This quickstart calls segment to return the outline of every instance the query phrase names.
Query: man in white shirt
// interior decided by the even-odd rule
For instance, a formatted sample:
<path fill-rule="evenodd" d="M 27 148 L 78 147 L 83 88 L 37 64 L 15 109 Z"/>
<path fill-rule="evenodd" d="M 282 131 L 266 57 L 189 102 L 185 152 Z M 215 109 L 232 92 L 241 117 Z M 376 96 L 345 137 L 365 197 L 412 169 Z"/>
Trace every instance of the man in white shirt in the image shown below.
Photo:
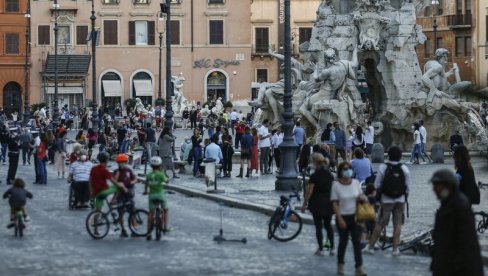
<path fill-rule="evenodd" d="M 280 171 L 280 165 L 281 155 L 280 151 L 279 146 L 283 141 L 283 133 L 281 132 L 281 128 L 277 128 L 275 132 L 272 138 L 271 137 L 271 141 L 273 152 L 273 154 L 275 161 L 277 169 L 277 173 L 281 172 Z"/>
<path fill-rule="evenodd" d="M 368 120 L 367 123 L 367 127 L 364 135 L 364 139 L 366 146 L 365 152 L 367 156 L 369 156 L 371 155 L 374 142 L 374 135 L 375 131 L 373 126 L 372 125 L 371 121 Z"/>
<path fill-rule="evenodd" d="M 419 124 L 420 126 L 419 130 L 421 137 L 420 135 L 421 143 L 421 154 L 425 156 L 429 161 L 430 162 L 432 162 L 432 160 L 428 154 L 426 153 L 425 148 L 427 140 L 427 131 L 425 127 L 424 128 L 424 124 L 423 120 L 419 120 Z"/>
<path fill-rule="evenodd" d="M 374 245 L 378 239 L 383 228 L 388 225 L 391 215 L 393 215 L 393 256 L 399 256 L 398 246 L 400 242 L 401 228 L 404 221 L 404 210 L 410 190 L 411 184 L 411 176 L 408 167 L 400 162 L 402 158 L 402 150 L 395 146 L 390 148 L 388 152 L 389 162 L 380 165 L 374 184 L 376 189 L 382 191 L 381 198 L 381 214 L 378 218 L 368 246 L 362 251 L 369 254 L 374 254 Z M 391 193 L 395 194 L 395 197 L 391 196 Z"/>
<path fill-rule="evenodd" d="M 34 184 L 36 184 L 40 183 L 40 176 L 38 172 L 38 167 L 37 156 L 36 151 L 37 153 L 37 148 L 39 147 L 41 142 L 40 135 L 38 131 L 32 131 L 31 133 L 33 136 L 34 142 L 34 146 L 32 150 L 34 158 L 35 174 L 35 179 Z"/>
<path fill-rule="evenodd" d="M 236 110 L 237 109 L 233 109 L 229 116 L 230 122 L 231 123 L 230 125 L 232 129 L 232 133 L 234 136 L 235 132 L 235 128 L 234 128 L 237 123 L 239 118 L 239 115 Z"/>
<path fill-rule="evenodd" d="M 261 174 L 268 174 L 270 173 L 269 168 L 269 155 L 271 143 L 271 135 L 268 129 L 269 121 L 270 120 L 266 119 L 263 121 L 263 125 L 259 128 L 258 133 L 259 138 L 260 160 L 260 170 Z"/>

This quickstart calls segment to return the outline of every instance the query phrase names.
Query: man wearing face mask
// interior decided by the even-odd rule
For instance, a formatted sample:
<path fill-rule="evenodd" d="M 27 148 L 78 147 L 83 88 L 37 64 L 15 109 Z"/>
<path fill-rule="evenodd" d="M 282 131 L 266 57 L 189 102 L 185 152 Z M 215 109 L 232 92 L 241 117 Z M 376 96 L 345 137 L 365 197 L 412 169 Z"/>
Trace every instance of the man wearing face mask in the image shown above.
<path fill-rule="evenodd" d="M 433 232 L 434 246 L 432 253 L 432 259 L 431 268 L 433 276 L 468 275 L 475 276 L 484 275 L 478 239 L 475 228 L 475 223 L 473 214 L 468 199 L 459 191 L 457 178 L 453 172 L 447 169 L 436 171 L 430 181 L 433 185 L 433 190 L 440 201 L 441 205 L 436 214 L 434 228 Z"/>

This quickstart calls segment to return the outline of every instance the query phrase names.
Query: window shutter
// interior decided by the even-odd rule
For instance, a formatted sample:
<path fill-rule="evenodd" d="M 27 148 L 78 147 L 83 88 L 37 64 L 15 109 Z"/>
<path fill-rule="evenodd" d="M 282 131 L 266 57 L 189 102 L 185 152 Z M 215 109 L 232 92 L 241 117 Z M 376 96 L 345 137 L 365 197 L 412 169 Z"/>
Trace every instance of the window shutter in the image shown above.
<path fill-rule="evenodd" d="M 148 21 L 147 24 L 148 41 L 148 45 L 155 45 L 155 22 L 153 21 Z"/>
<path fill-rule="evenodd" d="M 88 26 L 76 26 L 76 44 L 79 45 L 86 45 L 87 43 L 88 30 Z"/>
<path fill-rule="evenodd" d="M 135 45 L 135 21 L 129 21 L 129 45 Z"/>
<path fill-rule="evenodd" d="M 171 44 L 174 45 L 179 45 L 180 43 L 180 21 L 178 20 L 172 20 L 171 23 Z"/>
<path fill-rule="evenodd" d="M 50 26 L 46 25 L 39 25 L 38 28 L 38 45 L 50 45 Z"/>
<path fill-rule="evenodd" d="M 116 20 L 106 20 L 103 22 L 104 26 L 103 34 L 104 44 L 107 45 L 117 45 L 118 43 L 118 27 L 117 29 L 118 21 Z"/>

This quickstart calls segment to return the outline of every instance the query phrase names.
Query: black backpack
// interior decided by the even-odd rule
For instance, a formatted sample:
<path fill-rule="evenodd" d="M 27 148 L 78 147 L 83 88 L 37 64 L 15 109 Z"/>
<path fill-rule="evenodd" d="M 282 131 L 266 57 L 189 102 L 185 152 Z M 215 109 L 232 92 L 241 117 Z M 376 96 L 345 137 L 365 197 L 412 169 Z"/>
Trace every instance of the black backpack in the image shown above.
<path fill-rule="evenodd" d="M 405 176 L 404 172 L 402 168 L 402 162 L 395 165 L 387 163 L 387 166 L 381 188 L 381 193 L 391 198 L 395 199 L 400 197 L 406 194 L 406 189 Z"/>

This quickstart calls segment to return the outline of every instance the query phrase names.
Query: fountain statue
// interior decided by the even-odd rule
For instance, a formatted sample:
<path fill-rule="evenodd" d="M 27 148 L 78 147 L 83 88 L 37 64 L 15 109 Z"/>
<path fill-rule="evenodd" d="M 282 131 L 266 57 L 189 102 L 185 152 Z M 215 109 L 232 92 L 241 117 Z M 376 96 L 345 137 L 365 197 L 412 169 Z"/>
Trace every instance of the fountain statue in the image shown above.
<path fill-rule="evenodd" d="M 175 116 L 181 116 L 185 108 L 189 106 L 189 104 L 188 100 L 184 97 L 183 92 L 183 87 L 185 79 L 182 75 L 183 74 L 179 74 L 179 76 L 172 76 L 172 80 L 174 87 L 173 93 L 174 91 L 174 93 L 172 105 L 172 109 L 174 113 Z"/>
<path fill-rule="evenodd" d="M 293 76 L 293 110 L 296 118 L 302 117 L 307 129 L 307 134 L 320 134 L 328 122 L 338 121 L 346 126 L 371 120 L 377 131 L 377 140 L 387 147 L 394 144 L 406 148 L 411 146 L 410 126 L 421 118 L 429 132 L 429 143 L 447 143 L 454 129 L 463 127 L 483 141 L 486 136 L 480 117 L 475 114 L 476 104 L 462 100 L 458 97 L 472 90 L 472 83 L 461 80 L 457 65 L 453 64 L 452 69 L 447 70 L 448 51 L 444 49 L 437 49 L 434 58 L 421 70 L 415 48 L 427 40 L 420 25 L 416 24 L 417 6 L 421 5 L 420 0 L 405 0 L 392 5 L 389 0 L 357 0 L 355 6 L 345 13 L 337 13 L 338 8 L 333 6 L 339 1 L 323 0 L 318 9 L 316 22 L 313 28 L 310 41 L 300 45 L 300 56 L 298 60 L 292 59 Z M 261 119 L 268 119 L 280 125 L 283 108 L 283 98 L 284 84 L 281 80 L 276 83 L 262 84 L 256 100 L 248 103 L 254 107 L 259 107 L 262 111 Z M 356 85 L 356 70 L 361 70 L 365 77 L 369 90 L 365 103 L 361 98 Z M 284 56 L 274 53 L 270 53 L 273 57 L 282 60 Z M 448 83 L 451 76 L 455 79 L 455 84 Z M 465 122 L 472 127 L 466 129 Z"/>

